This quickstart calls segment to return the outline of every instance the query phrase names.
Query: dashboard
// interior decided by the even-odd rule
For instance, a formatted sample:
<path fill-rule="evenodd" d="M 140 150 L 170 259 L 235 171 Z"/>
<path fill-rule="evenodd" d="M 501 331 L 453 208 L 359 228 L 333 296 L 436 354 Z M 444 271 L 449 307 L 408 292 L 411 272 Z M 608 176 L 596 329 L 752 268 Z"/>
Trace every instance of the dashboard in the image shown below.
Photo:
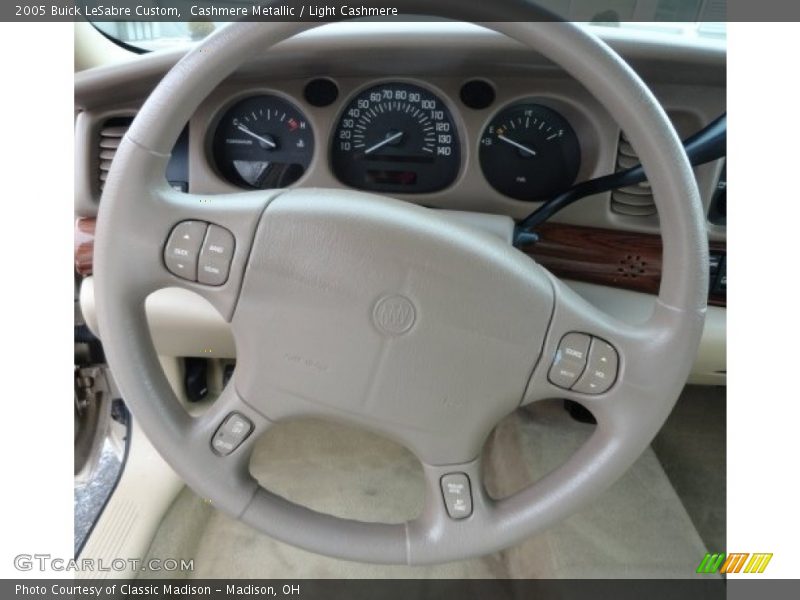
<path fill-rule="evenodd" d="M 371 190 L 430 207 L 507 215 L 518 220 L 530 213 L 541 199 L 576 182 L 610 173 L 632 159 L 623 134 L 605 109 L 570 76 L 517 43 L 480 27 L 457 23 L 415 24 L 413 30 L 377 23 L 372 27 L 326 26 L 283 43 L 246 64 L 202 99 L 186 128 L 187 138 L 179 149 L 185 166 L 180 186 L 194 193 L 211 194 L 287 185 Z M 662 103 L 682 138 L 692 134 L 726 110 L 724 46 L 677 46 L 656 40 L 634 41 L 608 31 L 604 37 L 640 73 Z M 183 54 L 178 50 L 139 57 L 128 64 L 93 69 L 76 75 L 76 213 L 91 216 L 96 212 L 101 190 L 97 185 L 98 137 L 106 121 L 124 114 L 131 118 L 160 78 Z M 557 220 L 570 224 L 658 234 L 658 216 L 645 188 L 589 198 L 559 213 Z M 698 185 L 709 210 L 723 165 L 711 164 L 696 169 Z M 709 239 L 724 240 L 725 230 L 709 221 Z"/>
<path fill-rule="evenodd" d="M 454 23 L 376 24 L 352 26 L 344 23 L 322 27 L 277 45 L 264 54 L 252 58 L 201 99 L 172 153 L 165 177 L 177 189 L 205 195 L 288 186 L 368 190 L 431 208 L 509 216 L 518 220 L 528 215 L 547 197 L 577 182 L 611 173 L 639 162 L 635 150 L 605 108 L 567 73 L 516 42 L 477 26 Z M 540 230 L 540 242 L 522 250 L 556 275 L 569 281 L 588 299 L 623 320 L 648 314 L 661 281 L 661 247 L 658 214 L 647 184 L 589 197 L 563 210 Z M 76 269 L 84 276 L 92 272 L 92 236 L 104 178 L 125 128 L 161 78 L 186 52 L 179 48 L 75 73 L 75 175 Z M 726 111 L 726 56 L 724 43 L 631 38 L 625 32 L 603 31 L 603 37 L 645 80 L 684 139 Z M 706 330 L 693 382 L 724 384 L 726 252 L 724 160 L 694 169 L 705 209 L 712 262 Z M 161 299 L 154 299 L 150 316 L 165 326 L 153 330 L 162 354 L 189 357 L 197 346 L 212 344 L 235 356 L 223 327 L 210 312 L 202 325 L 185 320 L 187 297 L 175 301 L 166 289 Z M 80 302 L 87 315 L 92 313 L 91 285 L 86 285 Z"/>

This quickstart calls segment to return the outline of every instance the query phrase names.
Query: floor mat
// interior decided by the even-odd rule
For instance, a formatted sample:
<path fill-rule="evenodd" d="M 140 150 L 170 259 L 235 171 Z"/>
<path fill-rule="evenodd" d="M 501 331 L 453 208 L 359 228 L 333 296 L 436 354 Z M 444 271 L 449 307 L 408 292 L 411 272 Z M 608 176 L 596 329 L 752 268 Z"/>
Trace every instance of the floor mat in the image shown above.
<path fill-rule="evenodd" d="M 664 469 L 709 551 L 724 552 L 726 547 L 726 387 L 687 386 L 672 413 L 652 445 Z"/>
<path fill-rule="evenodd" d="M 649 449 L 626 475 L 588 509 L 543 534 L 507 551 L 478 559 L 427 567 L 369 565 L 332 559 L 309 553 L 275 541 L 214 510 L 186 488 L 166 515 L 148 553 L 150 557 L 194 558 L 194 571 L 186 577 L 289 578 L 346 578 L 350 577 L 425 578 L 689 577 L 706 550 L 653 452 Z M 377 521 L 400 522 L 418 515 L 422 503 L 423 481 L 420 467 L 413 455 L 393 443 L 364 432 L 318 421 L 299 421 L 275 427 L 256 446 L 250 470 L 268 489 L 312 508 L 340 516 Z M 592 426 L 573 422 L 558 402 L 538 404 L 535 409 L 518 411 L 500 423 L 486 446 L 487 487 L 493 495 L 505 495 L 537 479 L 565 461 L 591 433 Z"/>
<path fill-rule="evenodd" d="M 705 547 L 654 453 L 649 447 L 629 471 L 606 492 L 584 509 L 546 532 L 504 552 L 504 561 L 512 577 L 535 578 L 677 578 L 692 577 L 705 552 Z M 506 419 L 494 432 L 489 457 L 492 470 L 499 474 L 501 491 L 509 493 L 540 478 L 565 461 L 592 433 L 594 426 L 573 421 L 559 402 L 538 404 L 533 410 L 517 412 L 513 419 Z"/>

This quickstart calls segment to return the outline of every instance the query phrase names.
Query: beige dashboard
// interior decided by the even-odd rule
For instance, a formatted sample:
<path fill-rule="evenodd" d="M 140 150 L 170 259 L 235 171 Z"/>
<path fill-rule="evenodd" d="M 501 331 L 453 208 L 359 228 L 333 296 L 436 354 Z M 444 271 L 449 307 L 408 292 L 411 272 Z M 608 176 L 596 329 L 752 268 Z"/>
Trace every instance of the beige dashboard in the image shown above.
<path fill-rule="evenodd" d="M 554 108 L 573 126 L 581 145 L 581 165 L 577 181 L 614 172 L 621 132 L 606 111 L 569 76 L 504 36 L 473 26 L 451 23 L 425 23 L 409 28 L 376 24 L 327 26 L 283 43 L 249 62 L 207 98 L 201 100 L 189 126 L 190 191 L 200 193 L 228 192 L 235 188 L 220 177 L 211 157 L 208 141 L 222 112 L 235 100 L 264 92 L 290 99 L 307 117 L 315 135 L 315 152 L 308 172 L 296 185 L 342 187 L 330 168 L 331 137 L 342 109 L 356 92 L 368 86 L 387 81 L 410 81 L 436 93 L 451 111 L 459 136 L 461 156 L 459 175 L 451 186 L 431 194 L 396 195 L 406 200 L 432 207 L 485 212 L 522 218 L 536 206 L 504 196 L 489 186 L 477 161 L 478 144 L 485 125 L 503 108 L 526 99 Z M 625 56 L 650 85 L 683 137 L 692 134 L 726 110 L 725 51 L 717 46 L 678 47 L 610 38 L 609 42 Z M 76 73 L 75 98 L 79 112 L 76 127 L 76 206 L 78 214 L 93 214 L 100 196 L 95 180 L 97 158 L 92 144 L 105 120 L 118 115 L 133 115 L 157 81 L 181 56 L 181 51 L 141 56 L 131 61 Z M 609 194 L 586 200 L 562 213 L 558 220 L 579 225 L 657 232 L 657 218 L 615 214 L 609 207 Z M 317 76 L 333 80 L 340 90 L 337 100 L 323 108 L 308 105 L 302 92 L 306 83 Z M 458 97 L 462 84 L 476 79 L 488 82 L 497 94 L 492 105 L 479 110 L 466 107 Z M 710 200 L 721 165 L 711 164 L 697 169 L 698 183 L 706 205 Z M 710 239 L 724 239 L 724 232 L 710 226 Z"/>
<path fill-rule="evenodd" d="M 395 194 L 398 198 L 434 208 L 480 212 L 522 218 L 538 205 L 499 194 L 487 181 L 478 160 L 479 141 L 486 124 L 503 108 L 527 100 L 555 109 L 570 123 L 580 143 L 581 158 L 577 181 L 608 174 L 617 169 L 621 132 L 604 108 L 565 72 L 506 37 L 473 25 L 445 23 L 329 25 L 294 38 L 249 61 L 206 98 L 200 100 L 188 127 L 188 183 L 191 193 L 216 194 L 238 189 L 222 177 L 211 152 L 211 139 L 221 116 L 235 101 L 252 95 L 271 94 L 288 100 L 305 114 L 314 136 L 314 152 L 307 170 L 294 186 L 345 187 L 331 170 L 331 141 L 343 109 L 355 94 L 372 85 L 390 81 L 408 82 L 434 92 L 448 108 L 457 131 L 460 148 L 460 166 L 453 184 L 433 193 Z M 724 44 L 638 37 L 611 30 L 600 33 L 649 84 L 683 138 L 703 127 L 726 110 L 726 56 Z M 97 167 L 102 159 L 98 141 L 102 128 L 112 118 L 134 115 L 161 76 L 179 60 L 184 49 L 144 55 L 75 73 L 76 130 L 75 216 L 93 218 L 102 196 Z M 658 234 L 658 215 L 636 216 L 615 211 L 609 192 L 577 202 L 555 217 L 555 222 L 590 228 Z M 725 383 L 725 308 L 712 308 L 694 380 L 704 383 Z M 185 339 L 194 348 L 193 325 L 178 317 L 179 296 L 167 294 L 151 303 L 151 324 L 160 322 L 173 338 L 161 349 L 169 355 L 191 354 L 174 341 Z M 597 303 L 638 306 L 645 311 L 654 297 L 625 290 L 595 293 L 583 283 L 578 289 Z M 311 106 L 304 97 L 304 86 L 319 76 L 336 83 L 339 97 L 327 107 Z M 459 98 L 462 85 L 474 79 L 488 83 L 495 92 L 495 100 L 486 108 L 470 108 Z M 708 211 L 723 165 L 720 161 L 695 169 L 704 205 Z M 725 243 L 725 227 L 708 222 L 709 240 L 718 244 Z M 218 333 L 220 325 L 198 307 L 198 324 Z M 91 325 L 94 304 L 87 285 L 81 300 Z M 227 337 L 216 346 L 230 348 Z"/>

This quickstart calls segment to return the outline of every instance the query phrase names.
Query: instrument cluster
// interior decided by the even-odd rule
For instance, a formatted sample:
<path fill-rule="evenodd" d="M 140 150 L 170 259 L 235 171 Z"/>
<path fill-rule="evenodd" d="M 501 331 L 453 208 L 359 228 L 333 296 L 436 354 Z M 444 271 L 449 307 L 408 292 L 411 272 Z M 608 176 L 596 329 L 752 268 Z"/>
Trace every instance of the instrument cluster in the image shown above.
<path fill-rule="evenodd" d="M 462 140 L 459 126 L 450 104 L 425 85 L 403 81 L 386 81 L 359 89 L 343 102 L 328 140 L 320 140 L 330 171 L 341 183 L 351 188 L 386 193 L 415 194 L 438 192 L 452 186 L 464 167 L 465 144 L 476 144 L 477 161 L 486 181 L 499 193 L 516 200 L 535 201 L 547 198 L 573 185 L 581 165 L 581 149 L 577 135 L 567 119 L 557 111 L 534 100 L 523 99 L 498 108 L 485 125 L 478 140 Z M 275 94 L 262 93 L 240 98 L 225 108 L 209 135 L 211 160 L 217 173 L 228 182 L 243 189 L 269 189 L 289 186 L 303 179 L 313 161 L 317 143 L 309 119 L 293 100 Z M 334 83 L 324 79 L 315 79 L 305 87 L 305 100 L 313 106 L 333 105 L 339 95 Z M 489 83 L 474 81 L 462 88 L 461 100 L 468 108 L 485 108 L 494 101 L 494 92 Z"/>

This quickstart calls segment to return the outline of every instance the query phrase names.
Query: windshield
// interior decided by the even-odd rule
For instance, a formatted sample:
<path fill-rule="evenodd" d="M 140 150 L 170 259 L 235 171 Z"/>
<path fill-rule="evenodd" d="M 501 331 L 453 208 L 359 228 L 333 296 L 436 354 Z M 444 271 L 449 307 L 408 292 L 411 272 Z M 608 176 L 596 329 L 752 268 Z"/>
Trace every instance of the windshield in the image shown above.
<path fill-rule="evenodd" d="M 228 22 L 197 21 L 199 22 L 93 22 L 95 26 L 112 39 L 138 50 L 149 51 L 161 50 L 198 42 L 216 30 L 229 24 Z M 594 22 L 583 24 L 598 33 L 604 29 L 614 28 L 628 32 L 639 37 L 669 37 L 686 40 L 697 39 L 726 39 L 726 22 Z M 410 23 L 393 23 L 393 26 L 418 27 L 425 26 L 420 21 Z"/>

